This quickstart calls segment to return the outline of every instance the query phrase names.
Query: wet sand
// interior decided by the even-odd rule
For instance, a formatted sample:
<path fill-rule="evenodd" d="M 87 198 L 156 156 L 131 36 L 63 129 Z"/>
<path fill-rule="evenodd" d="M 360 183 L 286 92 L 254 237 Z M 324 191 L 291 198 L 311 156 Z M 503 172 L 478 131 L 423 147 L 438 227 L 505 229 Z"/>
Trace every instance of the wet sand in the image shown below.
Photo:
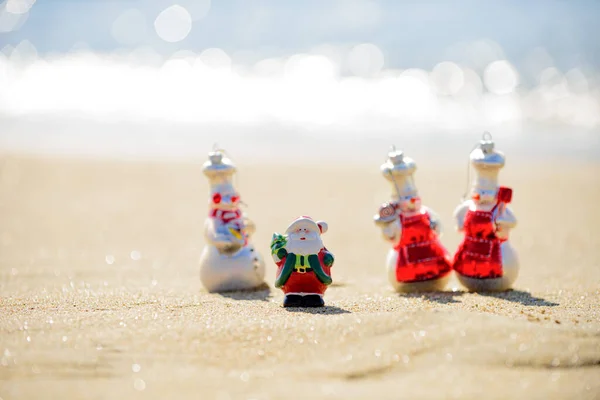
<path fill-rule="evenodd" d="M 501 173 L 501 182 L 514 188 L 514 211 L 520 223 L 510 236 L 520 256 L 522 269 L 513 291 L 499 294 L 465 293 L 454 279 L 444 293 L 403 295 L 393 292 L 387 282 L 384 263 L 388 248 L 371 219 L 379 204 L 389 198 L 391 188 L 378 173 L 378 164 L 345 164 L 313 166 L 240 162 L 239 190 L 258 229 L 254 241 L 267 260 L 267 288 L 249 293 L 207 294 L 200 285 L 198 259 L 203 245 L 202 224 L 207 211 L 207 185 L 198 163 L 169 163 L 90 161 L 11 155 L 0 158 L 0 396 L 3 400 L 45 398 L 77 399 L 124 398 L 283 399 L 328 398 L 355 399 L 442 398 L 481 399 L 600 399 L 600 237 L 599 188 L 600 162 L 554 159 L 532 165 L 513 159 Z M 271 232 L 281 231 L 301 213 L 330 223 L 323 241 L 336 256 L 333 285 L 326 294 L 327 308 L 315 310 L 281 308 L 282 292 L 273 288 L 275 268 L 267 252 Z M 453 230 L 451 215 L 465 186 L 465 166 L 421 162 L 416 176 L 424 203 L 439 213 L 445 228 L 443 243 L 453 252 L 461 238 Z"/>

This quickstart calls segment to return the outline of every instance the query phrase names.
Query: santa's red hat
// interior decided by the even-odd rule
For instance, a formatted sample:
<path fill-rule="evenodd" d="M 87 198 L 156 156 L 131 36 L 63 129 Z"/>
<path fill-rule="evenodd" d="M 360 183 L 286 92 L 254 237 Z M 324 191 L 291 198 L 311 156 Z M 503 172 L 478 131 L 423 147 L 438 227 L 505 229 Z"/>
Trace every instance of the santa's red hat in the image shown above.
<path fill-rule="evenodd" d="M 314 221 L 311 217 L 307 216 L 300 216 L 290 224 L 286 230 L 286 235 L 296 230 L 302 228 L 310 230 L 308 231 L 318 232 L 319 234 L 323 234 L 327 232 L 328 228 L 328 224 L 324 221 Z"/>

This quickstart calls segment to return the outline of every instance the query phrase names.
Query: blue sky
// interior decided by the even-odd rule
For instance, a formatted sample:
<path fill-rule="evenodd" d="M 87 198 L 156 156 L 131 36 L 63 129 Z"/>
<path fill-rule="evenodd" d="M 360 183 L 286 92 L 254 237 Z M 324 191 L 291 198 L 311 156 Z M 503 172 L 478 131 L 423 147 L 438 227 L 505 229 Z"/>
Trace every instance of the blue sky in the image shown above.
<path fill-rule="evenodd" d="M 210 11 L 202 20 L 195 22 L 190 35 L 183 41 L 176 43 L 164 43 L 151 28 L 154 19 L 162 9 L 171 4 L 172 0 L 38 0 L 32 8 L 25 24 L 17 31 L 0 34 L 0 48 L 7 44 L 17 45 L 23 38 L 31 41 L 40 53 L 68 51 L 76 42 L 86 42 L 93 50 L 110 51 L 120 46 L 111 35 L 112 23 L 122 11 L 132 7 L 138 8 L 148 16 L 148 33 L 144 44 L 152 45 L 159 53 L 167 54 L 183 49 L 198 51 L 210 47 L 219 47 L 231 54 L 240 51 L 254 51 L 265 57 L 283 55 L 307 50 L 322 43 L 349 45 L 364 42 L 374 43 L 383 49 L 386 57 L 386 67 L 411 67 L 432 68 L 436 63 L 453 57 L 447 52 L 448 47 L 458 42 L 488 38 L 500 44 L 507 58 L 518 66 L 530 51 L 537 46 L 544 46 L 554 59 L 558 67 L 564 70 L 577 66 L 587 65 L 596 69 L 600 64 L 600 42 L 594 26 L 600 18 L 600 0 L 504 0 L 500 1 L 470 0 L 443 1 L 411 0 L 367 0 L 358 2 L 354 0 L 213 0 Z M 380 11 L 376 18 L 362 20 L 348 12 L 357 3 L 363 4 L 374 3 Z"/>

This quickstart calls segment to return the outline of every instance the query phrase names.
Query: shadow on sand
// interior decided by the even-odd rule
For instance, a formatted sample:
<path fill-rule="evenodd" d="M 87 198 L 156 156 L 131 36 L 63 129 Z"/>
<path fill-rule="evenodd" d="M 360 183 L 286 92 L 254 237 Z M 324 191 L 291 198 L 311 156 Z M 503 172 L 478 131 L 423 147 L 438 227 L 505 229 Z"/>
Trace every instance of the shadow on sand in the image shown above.
<path fill-rule="evenodd" d="M 528 292 L 517 290 L 510 290 L 502 292 L 478 292 L 456 291 L 409 293 L 400 293 L 399 296 L 406 298 L 422 299 L 441 304 L 461 303 L 456 298 L 472 293 L 475 293 L 481 296 L 498 298 L 527 306 L 546 306 L 551 307 L 558 306 L 559 304 L 545 299 L 533 296 Z"/>
<path fill-rule="evenodd" d="M 332 315 L 352 313 L 350 311 L 334 306 L 327 306 L 322 307 L 289 307 L 283 308 L 287 311 L 293 313 L 301 313 L 299 312 L 310 314 L 317 314 Z"/>
<path fill-rule="evenodd" d="M 461 291 L 436 291 L 434 292 L 421 292 L 403 293 L 399 293 L 399 296 L 405 298 L 421 299 L 442 304 L 461 303 L 455 299 L 465 294 L 467 292 Z"/>
<path fill-rule="evenodd" d="M 518 290 L 511 290 L 503 292 L 478 292 L 480 296 L 493 297 L 505 300 L 516 303 L 519 303 L 526 306 L 544 306 L 551 307 L 558 306 L 559 304 L 545 299 L 533 296 L 529 292 Z"/>
<path fill-rule="evenodd" d="M 267 301 L 271 296 L 271 289 L 265 282 L 264 284 L 253 289 L 248 290 L 244 290 L 225 292 L 221 292 L 217 293 L 218 295 L 235 300 L 244 300 L 263 301 Z"/>

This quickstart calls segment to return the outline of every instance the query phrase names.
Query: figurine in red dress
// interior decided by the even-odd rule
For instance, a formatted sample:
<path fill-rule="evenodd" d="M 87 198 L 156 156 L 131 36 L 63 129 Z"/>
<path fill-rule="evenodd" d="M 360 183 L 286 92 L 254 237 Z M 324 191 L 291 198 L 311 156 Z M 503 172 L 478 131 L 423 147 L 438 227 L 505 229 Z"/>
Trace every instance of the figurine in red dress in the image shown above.
<path fill-rule="evenodd" d="M 470 155 L 470 162 L 475 171 L 475 177 L 471 190 L 471 199 L 464 202 L 454 211 L 458 230 L 464 233 L 464 238 L 454 257 L 453 267 L 461 283 L 471 291 L 502 291 L 510 289 L 517 277 L 519 265 L 517 255 L 508 240 L 508 232 L 516 226 L 517 221 L 512 211 L 508 206 L 512 198 L 512 189 L 498 186 L 497 179 L 500 169 L 505 165 L 505 158 L 502 152 L 496 151 L 490 134 L 486 133 L 479 145 Z"/>
<path fill-rule="evenodd" d="M 414 180 L 413 175 L 416 168 L 416 163 L 401 152 L 394 149 L 388 156 L 388 161 L 381 166 L 382 174 L 394 185 L 394 195 L 392 201 L 381 206 L 379 214 L 374 217 L 375 223 L 381 228 L 384 239 L 394 243 L 394 247 L 389 253 L 387 262 L 388 278 L 393 287 L 398 291 L 404 292 L 442 290 L 447 283 L 452 269 L 450 256 L 439 240 L 439 236 L 441 229 L 439 219 L 432 210 L 422 205 Z"/>
<path fill-rule="evenodd" d="M 324 306 L 323 296 L 328 286 L 332 283 L 331 270 L 334 260 L 333 255 L 325 248 L 320 236 L 327 231 L 328 225 L 323 221 L 315 221 L 308 217 L 304 216 L 295 220 L 287 229 L 284 235 L 274 233 L 271 244 L 272 256 L 278 268 L 275 286 L 282 289 L 285 295 L 283 307 L 320 307 Z"/>

